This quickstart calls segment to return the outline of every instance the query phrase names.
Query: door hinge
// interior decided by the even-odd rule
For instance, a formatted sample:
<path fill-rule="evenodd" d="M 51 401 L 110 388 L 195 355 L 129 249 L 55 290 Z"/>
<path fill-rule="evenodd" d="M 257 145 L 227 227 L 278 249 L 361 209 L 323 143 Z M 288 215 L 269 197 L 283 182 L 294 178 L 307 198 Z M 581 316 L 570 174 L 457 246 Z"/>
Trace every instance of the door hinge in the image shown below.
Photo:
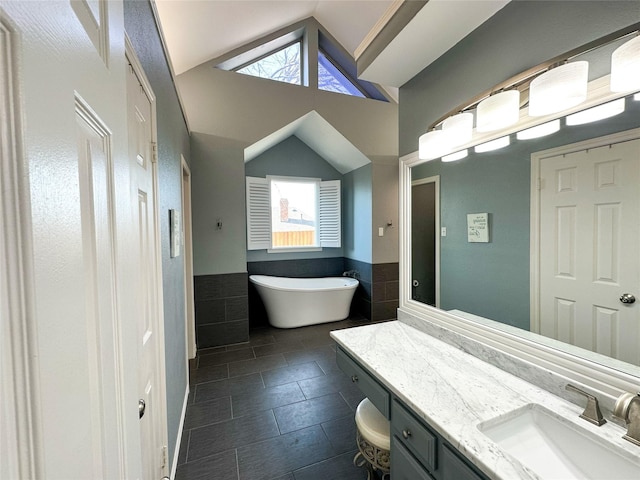
<path fill-rule="evenodd" d="M 157 143 L 155 142 L 151 142 L 152 157 L 152 161 L 153 163 L 157 163 L 158 159 L 158 152 Z"/>
<path fill-rule="evenodd" d="M 166 469 L 168 465 L 168 448 L 165 444 L 165 446 L 162 446 L 161 453 L 161 467 L 162 469 Z"/>

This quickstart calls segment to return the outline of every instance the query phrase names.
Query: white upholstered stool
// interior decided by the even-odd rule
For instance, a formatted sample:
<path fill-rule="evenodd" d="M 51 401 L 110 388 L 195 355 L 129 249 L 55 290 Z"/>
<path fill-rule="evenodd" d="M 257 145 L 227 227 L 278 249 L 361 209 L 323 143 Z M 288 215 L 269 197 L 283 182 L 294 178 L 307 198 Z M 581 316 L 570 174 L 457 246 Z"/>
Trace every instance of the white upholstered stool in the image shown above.
<path fill-rule="evenodd" d="M 371 480 L 373 474 L 377 469 L 383 474 L 382 479 L 388 478 L 390 469 L 390 426 L 389 422 L 369 400 L 370 399 L 366 398 L 361 401 L 356 410 L 355 418 L 357 429 L 357 442 L 359 451 L 355 456 L 353 461 L 354 465 L 361 467 L 366 465 L 368 472 L 368 480 Z"/>

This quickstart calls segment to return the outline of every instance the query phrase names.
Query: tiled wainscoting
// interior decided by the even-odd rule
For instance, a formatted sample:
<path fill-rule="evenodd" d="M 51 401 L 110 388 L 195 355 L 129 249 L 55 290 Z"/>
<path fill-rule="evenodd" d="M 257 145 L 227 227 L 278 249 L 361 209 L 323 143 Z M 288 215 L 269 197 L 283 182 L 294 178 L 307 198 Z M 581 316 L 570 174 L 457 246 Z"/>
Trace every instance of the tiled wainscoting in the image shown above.
<path fill-rule="evenodd" d="M 398 263 L 371 264 L 342 257 L 329 258 L 257 262 L 247 263 L 248 273 L 196 276 L 194 280 L 195 290 L 196 326 L 196 341 L 199 349 L 239 343 L 248 341 L 249 323 L 252 328 L 269 325 L 264 307 L 254 286 L 248 282 L 248 275 L 256 274 L 295 277 L 315 277 L 340 276 L 346 271 L 357 272 L 356 277 L 360 282 L 352 304 L 351 313 L 376 321 L 396 318 L 396 310 L 399 304 L 399 276 Z"/>
<path fill-rule="evenodd" d="M 344 263 L 345 271 L 356 271 L 360 285 L 355 294 L 353 303 L 355 311 L 374 321 L 391 319 L 396 317 L 396 310 L 399 305 L 399 263 L 372 264 L 345 258 Z"/>
<path fill-rule="evenodd" d="M 245 342 L 249 341 L 248 278 L 247 273 L 236 273 L 232 274 L 194 276 L 196 339 L 198 349 Z"/>

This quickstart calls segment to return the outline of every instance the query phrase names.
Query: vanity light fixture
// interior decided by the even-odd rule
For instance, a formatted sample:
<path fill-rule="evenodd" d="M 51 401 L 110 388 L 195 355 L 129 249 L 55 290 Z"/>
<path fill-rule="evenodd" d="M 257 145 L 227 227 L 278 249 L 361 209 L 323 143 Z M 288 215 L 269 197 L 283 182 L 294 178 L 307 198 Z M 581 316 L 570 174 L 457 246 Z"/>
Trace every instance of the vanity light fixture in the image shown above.
<path fill-rule="evenodd" d="M 519 73 L 468 100 L 431 124 L 426 133 L 419 138 L 419 159 L 432 160 L 456 151 L 456 147 L 473 141 L 473 127 L 471 131 L 471 140 L 465 141 L 470 130 L 457 125 L 469 121 L 460 115 L 476 113 L 476 131 L 480 133 L 496 131 L 506 128 L 526 117 L 520 110 L 520 93 L 528 99 L 528 116 L 535 117 L 555 114 L 576 106 L 587 99 L 589 62 L 576 60 L 579 56 L 598 48 L 629 37 L 633 37 L 614 51 L 611 60 L 610 90 L 615 94 L 619 92 L 628 93 L 640 90 L 640 21 L 573 49 Z M 517 139 L 536 138 L 528 135 L 542 135 L 546 127 L 540 126 L 540 130 L 528 129 L 517 134 Z M 640 101 L 640 93 L 636 93 L 633 100 Z M 443 136 L 442 131 L 458 132 Z M 515 108 L 507 105 L 518 104 Z"/>
<path fill-rule="evenodd" d="M 588 61 L 577 61 L 565 64 L 549 70 L 534 79 L 530 85 L 529 96 L 529 116 L 541 116 L 556 113 L 582 103 L 587 98 L 588 70 Z"/>
<path fill-rule="evenodd" d="M 467 157 L 468 155 L 468 149 L 464 149 L 464 150 L 459 151 L 452 154 L 443 156 L 441 159 L 442 162 L 451 162 L 455 161 L 460 160 Z"/>
<path fill-rule="evenodd" d="M 526 140 L 531 139 L 538 138 L 555 133 L 560 129 L 560 119 L 556 119 L 539 125 L 517 132 L 516 137 L 519 140 Z"/>
<path fill-rule="evenodd" d="M 567 116 L 566 120 L 566 124 L 570 126 L 579 125 L 588 123 L 612 117 L 625 111 L 625 98 L 621 98 L 616 100 L 602 104 L 574 114 Z"/>
<path fill-rule="evenodd" d="M 425 160 L 432 160 L 443 156 L 451 151 L 448 135 L 442 130 L 432 130 L 420 136 L 419 141 L 419 158 Z"/>
<path fill-rule="evenodd" d="M 508 135 L 476 146 L 474 149 L 476 153 L 482 153 L 496 150 L 508 146 L 510 143 L 510 138 Z"/>
<path fill-rule="evenodd" d="M 444 120 L 442 126 L 442 130 L 446 133 L 449 138 L 449 144 L 453 147 L 467 143 L 472 139 L 473 131 L 473 114 L 469 112 L 463 112 L 452 116 Z"/>
<path fill-rule="evenodd" d="M 634 101 L 640 101 L 640 93 L 636 93 L 633 98 L 634 98 Z"/>
<path fill-rule="evenodd" d="M 640 89 L 640 36 L 637 36 L 623 44 L 614 51 L 611 58 L 611 65 L 610 88 L 612 92 L 629 92 Z"/>
<path fill-rule="evenodd" d="M 519 118 L 520 108 L 520 92 L 517 90 L 508 90 L 490 96 L 480 102 L 477 107 L 477 113 L 476 130 L 479 132 L 488 132 L 502 129 L 517 122 Z"/>

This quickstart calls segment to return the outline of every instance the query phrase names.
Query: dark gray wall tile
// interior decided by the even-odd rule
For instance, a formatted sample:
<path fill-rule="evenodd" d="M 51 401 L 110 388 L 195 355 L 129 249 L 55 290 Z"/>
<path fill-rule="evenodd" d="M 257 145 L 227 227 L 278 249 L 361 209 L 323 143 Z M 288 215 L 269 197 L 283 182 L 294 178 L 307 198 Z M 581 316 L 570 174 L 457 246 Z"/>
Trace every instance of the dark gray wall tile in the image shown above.
<path fill-rule="evenodd" d="M 249 336 L 249 326 L 247 320 L 234 321 L 202 325 L 196 326 L 196 341 L 199 349 L 200 348 L 248 342 Z"/>
<path fill-rule="evenodd" d="M 213 300 L 200 300 L 195 302 L 195 321 L 196 325 L 224 322 L 225 320 L 225 299 L 215 299 Z"/>

